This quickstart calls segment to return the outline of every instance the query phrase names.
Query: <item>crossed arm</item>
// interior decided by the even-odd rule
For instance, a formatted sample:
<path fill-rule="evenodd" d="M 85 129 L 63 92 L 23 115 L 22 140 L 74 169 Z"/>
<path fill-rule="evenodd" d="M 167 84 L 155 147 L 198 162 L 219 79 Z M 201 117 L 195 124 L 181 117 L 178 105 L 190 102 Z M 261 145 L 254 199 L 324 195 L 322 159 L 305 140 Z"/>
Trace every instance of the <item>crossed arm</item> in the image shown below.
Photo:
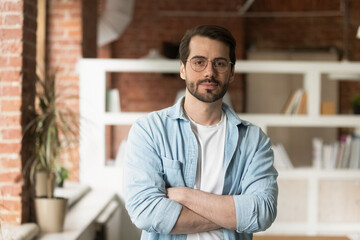
<path fill-rule="evenodd" d="M 167 197 L 181 204 L 183 207 L 179 217 L 174 227 L 171 232 L 173 234 L 179 234 L 201 232 L 209 231 L 221 228 L 236 229 L 236 213 L 234 200 L 231 195 L 217 195 L 198 190 L 184 187 L 167 188 Z"/>

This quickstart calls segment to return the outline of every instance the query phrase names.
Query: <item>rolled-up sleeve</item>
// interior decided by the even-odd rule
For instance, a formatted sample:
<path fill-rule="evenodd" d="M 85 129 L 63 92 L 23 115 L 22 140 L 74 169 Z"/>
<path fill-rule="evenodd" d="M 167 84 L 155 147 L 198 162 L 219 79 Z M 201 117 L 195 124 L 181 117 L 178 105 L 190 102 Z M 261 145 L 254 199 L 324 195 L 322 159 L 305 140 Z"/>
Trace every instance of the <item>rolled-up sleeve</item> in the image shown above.
<path fill-rule="evenodd" d="M 233 195 L 236 209 L 237 227 L 237 232 L 253 233 L 254 232 L 263 231 L 271 226 L 276 217 L 277 211 L 277 201 L 278 191 L 277 178 L 278 174 L 273 165 L 274 158 L 269 138 L 259 129 L 255 135 L 259 136 L 251 139 L 253 144 L 251 154 L 247 154 L 248 160 L 248 164 L 242 180 L 242 193 L 239 195 Z"/>
<path fill-rule="evenodd" d="M 156 232 L 162 234 L 169 234 L 178 219 L 182 206 L 174 201 L 166 198 L 166 190 L 163 175 L 163 170 L 161 158 L 156 151 L 150 129 L 146 129 L 137 121 L 131 129 L 128 137 L 125 161 L 124 170 L 124 191 L 126 207 L 132 221 L 138 228 L 150 232 Z"/>

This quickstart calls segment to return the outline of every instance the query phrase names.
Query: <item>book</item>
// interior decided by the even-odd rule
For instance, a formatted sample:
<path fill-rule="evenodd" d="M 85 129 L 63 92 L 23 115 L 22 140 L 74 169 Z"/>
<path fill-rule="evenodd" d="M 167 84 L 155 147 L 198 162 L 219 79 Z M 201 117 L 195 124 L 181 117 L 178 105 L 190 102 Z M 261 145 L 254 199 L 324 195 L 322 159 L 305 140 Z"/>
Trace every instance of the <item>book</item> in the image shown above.
<path fill-rule="evenodd" d="M 323 157 L 323 140 L 319 138 L 315 138 L 312 140 L 313 150 L 313 167 L 317 169 L 321 169 L 323 165 L 322 161 Z"/>
<path fill-rule="evenodd" d="M 354 136 L 352 137 L 350 154 L 349 163 L 349 168 L 354 169 L 359 169 L 360 165 L 360 137 L 358 136 Z"/>
<path fill-rule="evenodd" d="M 343 137 L 344 143 L 344 153 L 342 161 L 342 168 L 349 168 L 350 166 L 350 161 L 351 147 L 352 137 L 351 135 L 347 135 Z"/>
<path fill-rule="evenodd" d="M 321 103 L 321 114 L 324 115 L 335 115 L 335 104 L 333 102 L 325 101 Z"/>
<path fill-rule="evenodd" d="M 307 110 L 307 94 L 305 93 L 303 89 L 296 89 L 298 90 L 292 92 L 289 97 L 284 106 L 282 112 L 284 114 L 290 114 L 288 115 L 297 114 L 305 114 Z"/>
<path fill-rule="evenodd" d="M 298 109 L 297 110 L 296 114 L 300 114 L 302 115 L 307 113 L 307 96 L 306 92 L 302 92 L 302 94 Z"/>
<path fill-rule="evenodd" d="M 355 169 L 360 169 L 360 136 L 355 136 L 348 135 L 341 136 L 339 140 L 329 144 L 325 144 L 322 139 L 316 138 L 313 139 L 313 165 L 315 168 L 334 169 L 338 168 Z"/>

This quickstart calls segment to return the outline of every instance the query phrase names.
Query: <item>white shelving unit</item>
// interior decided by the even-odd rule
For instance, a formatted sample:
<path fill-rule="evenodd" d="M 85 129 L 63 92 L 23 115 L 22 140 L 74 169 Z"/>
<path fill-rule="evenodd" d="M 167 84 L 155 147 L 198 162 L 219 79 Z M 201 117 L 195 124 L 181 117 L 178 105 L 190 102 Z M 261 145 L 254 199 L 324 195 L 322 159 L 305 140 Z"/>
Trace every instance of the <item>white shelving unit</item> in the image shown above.
<path fill-rule="evenodd" d="M 118 192 L 121 198 L 122 172 L 121 167 L 113 167 L 105 166 L 105 125 L 130 125 L 139 117 L 147 113 L 107 113 L 105 110 L 106 72 L 119 72 L 178 73 L 180 68 L 180 60 L 104 59 L 80 59 L 78 66 L 80 77 L 80 108 L 81 118 L 80 165 L 80 181 L 85 183 L 95 188 L 109 188 Z M 306 210 L 305 219 L 299 222 L 277 222 L 269 229 L 270 233 L 307 234 L 349 234 L 360 236 L 360 170 L 333 170 L 295 169 L 280 172 L 279 181 L 287 183 L 291 180 L 300 180 L 305 187 Z M 269 127 L 342 127 L 360 129 L 360 117 L 349 115 L 323 116 L 320 114 L 321 96 L 321 75 L 326 74 L 338 74 L 342 73 L 351 74 L 360 74 L 360 63 L 348 62 L 343 63 L 333 62 L 245 61 L 239 60 L 236 63 L 235 72 L 240 73 L 291 73 L 303 75 L 303 87 L 308 94 L 307 115 L 255 114 L 239 114 L 240 118 L 247 120 L 259 126 L 266 132 Z M 344 182 L 349 181 L 357 192 L 354 196 L 358 196 L 359 206 L 353 211 L 359 211 L 358 220 L 350 222 L 321 223 L 319 213 L 322 207 L 318 205 L 322 200 L 318 190 L 324 189 L 324 180 Z"/>

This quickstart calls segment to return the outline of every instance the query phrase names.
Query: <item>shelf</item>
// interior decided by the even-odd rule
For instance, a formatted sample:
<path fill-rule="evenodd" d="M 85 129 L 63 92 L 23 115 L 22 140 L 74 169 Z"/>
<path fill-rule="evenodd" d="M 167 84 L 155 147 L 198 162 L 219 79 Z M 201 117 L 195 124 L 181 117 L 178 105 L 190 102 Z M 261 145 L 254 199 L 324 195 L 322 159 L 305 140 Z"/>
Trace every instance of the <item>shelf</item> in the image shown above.
<path fill-rule="evenodd" d="M 301 168 L 285 169 L 287 170 L 282 169 L 278 170 L 279 174 L 279 179 L 305 179 L 309 178 L 324 179 L 358 179 L 359 181 L 359 186 L 360 184 L 360 169 L 317 169 L 309 167 L 310 168 Z"/>
<path fill-rule="evenodd" d="M 311 225 L 304 223 L 278 223 L 273 225 L 266 231 L 266 235 L 277 234 L 292 234 L 301 235 L 306 234 L 311 235 L 333 235 L 331 236 L 340 235 L 344 235 L 345 232 L 349 236 L 352 234 L 357 234 L 360 227 L 360 223 L 347 223 L 321 224 L 309 226 Z M 304 234 L 304 229 L 308 229 L 309 230 Z M 315 231 L 312 229 L 316 228 L 319 230 Z"/>
<path fill-rule="evenodd" d="M 80 158 L 80 180 L 94 188 L 113 190 L 122 196 L 122 172 L 122 166 L 105 166 L 106 160 L 106 126 L 113 125 L 131 125 L 139 118 L 149 113 L 147 112 L 129 112 L 105 113 L 106 99 L 106 72 L 179 73 L 180 67 L 180 60 L 116 59 L 80 59 L 78 67 L 80 78 L 80 113 L 83 119 L 89 119 L 81 122 Z M 235 67 L 236 74 L 257 73 L 263 73 L 298 74 L 302 75 L 302 81 L 303 89 L 308 93 L 307 110 L 308 115 L 258 114 L 250 114 L 238 113 L 239 117 L 260 127 L 267 133 L 269 127 L 290 127 L 309 128 L 306 130 L 312 131 L 312 127 L 328 132 L 327 128 L 354 128 L 356 132 L 360 130 L 360 115 L 321 115 L 322 89 L 324 75 L 343 73 L 349 74 L 360 73 L 360 62 L 348 62 L 344 63 L 334 62 L 274 61 L 251 61 L 237 60 Z M 290 196 L 290 201 L 286 201 L 278 208 L 285 207 L 287 203 L 292 207 L 296 207 L 296 200 L 305 202 L 306 209 L 301 209 L 307 217 L 304 221 L 291 222 L 284 218 L 285 222 L 275 222 L 268 233 L 310 234 L 329 233 L 339 234 L 359 232 L 360 227 L 358 222 L 354 223 L 324 224 L 319 221 L 319 209 L 323 211 L 319 206 L 320 195 L 319 190 L 321 186 L 329 186 L 334 181 L 342 186 L 349 182 L 357 194 L 360 183 L 360 169 L 326 169 L 304 168 L 292 168 L 294 169 L 279 170 L 279 183 L 290 185 L 287 193 L 284 188 L 279 191 L 284 196 Z M 283 213 L 295 213 L 296 208 L 285 209 Z M 312 150 L 310 145 L 306 150 L 310 155 Z M 293 188 L 291 184 L 302 187 L 303 189 Z M 359 199 L 358 195 L 354 195 L 354 202 Z M 329 210 L 332 214 L 333 205 L 329 205 Z M 296 194 L 300 189 L 305 195 Z M 114 186 L 113 182 L 120 183 Z M 275 129 L 270 129 L 270 133 Z M 333 139 L 332 134 L 329 138 Z"/>
<path fill-rule="evenodd" d="M 137 119 L 149 113 L 145 112 L 121 112 L 119 113 L 105 113 L 104 116 L 103 120 L 105 125 L 130 125 L 134 123 Z"/>
<path fill-rule="evenodd" d="M 332 73 L 334 74 L 339 73 L 359 73 L 360 66 L 360 62 L 345 62 L 341 63 L 337 62 L 329 62 L 323 61 L 319 62 L 311 61 L 313 62 L 303 61 L 266 61 L 250 60 L 237 59 L 235 67 L 235 72 L 240 73 L 294 73 L 303 74 L 311 72 Z M 173 60 L 167 59 L 95 59 L 85 58 L 80 60 L 78 68 L 80 70 L 91 71 L 114 72 L 149 72 L 172 73 L 179 73 L 180 65 L 180 59 Z"/>
<path fill-rule="evenodd" d="M 271 126 L 294 127 L 298 126 L 301 127 L 358 127 L 360 124 L 360 116 L 348 115 L 324 116 L 312 117 L 308 116 L 294 115 L 270 114 L 237 114 L 242 119 L 261 126 Z M 127 124 L 130 125 L 134 123 L 138 118 L 147 114 L 148 113 L 142 112 L 123 112 L 119 113 L 104 113 L 103 123 L 106 125 L 123 125 Z"/>
<path fill-rule="evenodd" d="M 272 126 L 282 126 L 284 127 L 289 126 L 293 127 L 297 126 L 306 127 L 355 127 L 359 126 L 360 120 L 360 116 L 345 115 L 329 116 L 317 116 L 315 117 L 311 116 L 291 115 L 273 114 L 275 115 L 269 114 L 239 114 L 240 118 L 251 122 L 255 124 L 260 123 L 263 125 Z"/>

